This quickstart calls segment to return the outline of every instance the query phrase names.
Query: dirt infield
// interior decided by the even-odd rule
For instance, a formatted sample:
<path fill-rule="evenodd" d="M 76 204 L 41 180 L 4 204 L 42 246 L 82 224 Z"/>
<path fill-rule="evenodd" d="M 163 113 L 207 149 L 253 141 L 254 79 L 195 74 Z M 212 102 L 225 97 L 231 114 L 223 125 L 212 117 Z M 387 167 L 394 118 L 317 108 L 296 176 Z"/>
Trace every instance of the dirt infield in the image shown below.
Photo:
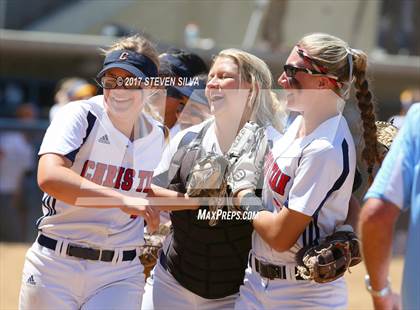
<path fill-rule="evenodd" d="M 29 245 L 25 244 L 14 244 L 0 243 L 0 309 L 16 309 L 18 304 L 18 297 L 20 285 L 20 279 L 25 253 Z M 346 276 L 349 292 L 349 309 L 372 309 L 370 298 L 364 287 L 363 279 L 365 272 L 364 265 L 359 265 L 352 269 L 352 273 Z M 394 290 L 399 291 L 401 284 L 401 280 L 403 264 L 403 258 L 393 258 L 391 269 L 391 276 Z"/>

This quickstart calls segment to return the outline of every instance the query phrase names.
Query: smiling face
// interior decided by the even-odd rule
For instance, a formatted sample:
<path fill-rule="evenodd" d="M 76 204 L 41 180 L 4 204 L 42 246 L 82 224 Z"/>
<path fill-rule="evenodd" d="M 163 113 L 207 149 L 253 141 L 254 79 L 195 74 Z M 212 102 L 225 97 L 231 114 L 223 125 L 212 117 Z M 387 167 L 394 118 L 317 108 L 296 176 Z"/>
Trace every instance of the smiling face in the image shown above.
<path fill-rule="evenodd" d="M 245 107 L 251 87 L 250 83 L 241 80 L 238 64 L 230 57 L 218 57 L 215 61 L 209 73 L 205 93 L 210 105 L 211 113 L 216 116 L 225 113 L 242 113 Z"/>
<path fill-rule="evenodd" d="M 323 76 L 312 75 L 305 72 L 297 71 L 294 77 L 288 77 L 284 71 L 278 79 L 278 84 L 286 91 L 287 99 L 287 109 L 294 111 L 303 112 L 309 108 L 309 105 L 326 95 L 325 89 L 326 91 L 334 89 L 334 86 L 328 78 Z M 314 70 L 314 69 L 310 63 L 301 58 L 297 51 L 297 47 L 295 47 L 290 54 L 285 64 L 298 68 L 306 68 Z"/>
<path fill-rule="evenodd" d="M 104 89 L 105 106 L 107 113 L 115 117 L 120 118 L 128 117 L 131 118 L 135 115 L 139 114 L 143 106 L 143 94 L 142 90 L 134 89 L 125 89 L 122 87 L 118 87 L 114 89 Z M 122 77 L 122 78 L 131 77 L 132 75 L 131 73 L 125 70 L 117 68 L 113 68 L 106 71 L 105 74 L 106 77 L 111 77 L 115 78 Z"/>
<path fill-rule="evenodd" d="M 200 103 L 195 102 L 190 99 L 185 106 L 181 111 L 177 113 L 178 121 L 182 129 L 184 129 L 200 123 L 204 121 L 210 117 L 210 112 L 209 107 Z"/>

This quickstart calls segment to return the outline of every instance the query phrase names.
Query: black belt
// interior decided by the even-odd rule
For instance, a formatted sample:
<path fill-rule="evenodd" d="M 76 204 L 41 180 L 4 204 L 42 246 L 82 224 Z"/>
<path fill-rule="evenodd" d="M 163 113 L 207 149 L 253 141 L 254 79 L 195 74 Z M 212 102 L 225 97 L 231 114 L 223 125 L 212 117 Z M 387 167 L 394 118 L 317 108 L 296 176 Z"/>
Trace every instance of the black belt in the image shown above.
<path fill-rule="evenodd" d="M 97 260 L 105 262 L 112 262 L 115 252 L 116 251 L 110 250 L 103 250 L 81 247 L 73 244 L 69 244 L 66 251 L 67 255 L 79 258 L 91 260 Z M 57 240 L 53 239 L 41 234 L 36 241 L 42 246 L 55 251 L 57 244 Z M 123 257 L 122 261 L 132 261 L 136 256 L 136 250 L 130 250 L 128 251 L 123 251 Z"/>
<path fill-rule="evenodd" d="M 262 277 L 267 278 L 272 280 L 275 279 L 282 279 L 286 280 L 287 279 L 286 266 L 284 265 L 277 265 L 266 263 L 260 261 L 256 258 L 254 256 L 250 255 L 249 263 L 252 268 L 252 260 L 254 260 L 255 265 L 255 269 Z M 298 280 L 305 280 L 298 275 L 297 274 L 297 269 L 295 266 L 295 279 Z"/>

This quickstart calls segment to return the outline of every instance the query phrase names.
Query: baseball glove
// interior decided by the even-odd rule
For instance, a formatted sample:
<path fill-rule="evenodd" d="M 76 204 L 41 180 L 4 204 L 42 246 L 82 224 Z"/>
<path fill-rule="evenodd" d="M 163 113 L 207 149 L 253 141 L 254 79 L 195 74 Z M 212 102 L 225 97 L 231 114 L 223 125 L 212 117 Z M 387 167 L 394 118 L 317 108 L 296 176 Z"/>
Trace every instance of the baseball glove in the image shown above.
<path fill-rule="evenodd" d="M 268 142 L 264 128 L 253 122 L 247 122 L 237 136 L 228 153 L 229 166 L 227 176 L 227 182 L 230 194 L 233 198 L 240 191 L 246 189 L 250 189 L 255 191 L 257 184 L 263 169 L 264 159 L 268 146 Z"/>
<path fill-rule="evenodd" d="M 391 123 L 382 121 L 377 121 L 375 122 L 377 129 L 377 140 L 379 148 L 379 152 L 382 156 L 381 160 L 384 160 L 383 159 L 389 150 L 392 143 L 396 136 L 398 132 L 398 128 Z"/>
<path fill-rule="evenodd" d="M 200 197 L 205 200 L 201 205 L 208 205 L 210 213 L 215 212 L 226 204 L 227 188 L 226 183 L 225 176 L 228 164 L 227 157 L 211 153 L 197 161 L 189 175 L 187 181 L 186 188 L 188 196 L 193 197 Z M 209 226 L 215 226 L 218 222 L 213 216 L 209 222 Z"/>
<path fill-rule="evenodd" d="M 149 276 L 151 271 L 157 262 L 159 250 L 162 248 L 164 241 L 170 230 L 168 226 L 160 224 L 158 231 L 152 234 L 146 233 L 144 234 L 145 244 L 141 248 L 139 257 L 141 262 L 144 268 L 145 279 Z"/>
<path fill-rule="evenodd" d="M 361 262 L 361 258 L 359 245 L 359 241 L 350 225 L 343 225 L 336 230 L 333 234 L 329 236 L 319 245 L 308 246 L 300 249 L 296 255 L 297 267 L 297 271 L 298 275 L 307 280 L 312 280 L 318 283 L 324 283 L 333 281 L 344 275 L 349 268 L 356 265 Z"/>

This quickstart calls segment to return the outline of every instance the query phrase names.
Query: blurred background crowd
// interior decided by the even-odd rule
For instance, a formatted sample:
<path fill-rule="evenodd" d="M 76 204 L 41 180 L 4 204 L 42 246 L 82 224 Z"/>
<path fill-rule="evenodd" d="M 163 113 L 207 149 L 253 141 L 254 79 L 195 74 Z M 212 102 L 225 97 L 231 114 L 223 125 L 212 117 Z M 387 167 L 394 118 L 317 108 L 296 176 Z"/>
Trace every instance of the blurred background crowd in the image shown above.
<path fill-rule="evenodd" d="M 194 76 L 199 78 L 200 85 L 192 87 L 176 87 L 168 89 L 165 106 L 157 112 L 167 127 L 171 136 L 184 127 L 200 122 L 207 117 L 209 112 L 206 98 L 193 90 L 204 89 L 209 64 L 213 55 L 223 48 L 235 47 L 247 50 L 266 61 L 276 78 L 281 74 L 283 65 L 293 43 L 305 34 L 312 32 L 326 32 L 341 37 L 355 47 L 369 52 L 370 72 L 376 98 L 378 120 L 392 120 L 398 128 L 403 123 L 405 114 L 412 103 L 420 101 L 420 22 L 417 15 L 420 10 L 420 0 L 350 0 L 344 1 L 316 0 L 192 1 L 146 1 L 20 0 L 0 0 L 0 241 L 32 241 L 36 237 L 35 222 L 41 213 L 41 194 L 36 184 L 37 151 L 46 128 L 58 109 L 68 102 L 91 97 L 101 92 L 94 79 L 102 63 L 99 48 L 109 45 L 116 37 L 140 33 L 154 41 L 161 53 L 160 76 Z M 404 216 L 399 225 L 401 232 L 406 226 Z M 184 111 L 188 99 L 190 108 Z"/>

